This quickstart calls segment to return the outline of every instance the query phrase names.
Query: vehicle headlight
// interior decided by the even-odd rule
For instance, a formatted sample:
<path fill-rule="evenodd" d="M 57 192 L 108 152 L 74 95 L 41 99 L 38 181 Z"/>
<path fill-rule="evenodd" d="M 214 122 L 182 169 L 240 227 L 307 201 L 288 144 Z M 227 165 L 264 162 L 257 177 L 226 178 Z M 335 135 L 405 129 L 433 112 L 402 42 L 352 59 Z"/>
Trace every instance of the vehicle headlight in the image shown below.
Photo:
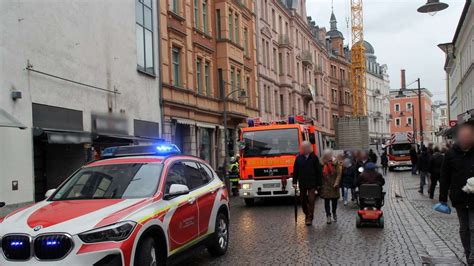
<path fill-rule="evenodd" d="M 249 183 L 245 183 L 243 184 L 242 185 L 242 189 L 247 190 L 251 189 L 251 184 Z"/>
<path fill-rule="evenodd" d="M 127 239 L 135 227 L 137 223 L 130 221 L 126 221 L 95 229 L 79 234 L 79 238 L 86 243 L 92 243 L 108 241 L 121 241 Z"/>

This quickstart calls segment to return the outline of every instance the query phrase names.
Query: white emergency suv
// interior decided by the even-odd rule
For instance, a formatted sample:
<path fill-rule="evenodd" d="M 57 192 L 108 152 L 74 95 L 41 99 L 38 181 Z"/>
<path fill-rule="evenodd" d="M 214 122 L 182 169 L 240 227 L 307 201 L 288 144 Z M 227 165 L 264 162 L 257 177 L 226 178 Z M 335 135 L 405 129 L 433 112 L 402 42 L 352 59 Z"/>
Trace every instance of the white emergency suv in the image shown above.
<path fill-rule="evenodd" d="M 48 191 L 46 200 L 16 211 L 0 219 L 0 265 L 148 265 L 165 264 L 169 258 L 193 246 L 204 244 L 212 255 L 223 255 L 227 250 L 229 238 L 229 218 L 228 193 L 223 183 L 207 163 L 196 157 L 178 155 L 179 150 L 175 145 L 161 144 L 153 146 L 135 146 L 115 147 L 104 150 L 103 156 L 108 158 L 90 163 L 79 169 L 55 190 Z"/>

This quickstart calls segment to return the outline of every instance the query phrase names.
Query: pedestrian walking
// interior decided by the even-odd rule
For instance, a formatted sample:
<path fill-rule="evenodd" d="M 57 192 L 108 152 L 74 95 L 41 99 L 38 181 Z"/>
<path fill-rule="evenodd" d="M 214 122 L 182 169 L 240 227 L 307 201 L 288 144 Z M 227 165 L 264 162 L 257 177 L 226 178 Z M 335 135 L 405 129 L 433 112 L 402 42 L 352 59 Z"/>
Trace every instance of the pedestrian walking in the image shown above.
<path fill-rule="evenodd" d="M 452 205 L 456 210 L 459 221 L 459 231 L 462 244 L 466 255 L 467 263 L 474 266 L 474 193 L 469 193 L 463 190 L 467 185 L 467 179 L 474 177 L 474 125 L 465 123 L 458 127 L 456 143 L 445 155 L 441 171 L 440 182 L 440 190 L 439 201 L 445 205 L 449 195 Z"/>
<path fill-rule="evenodd" d="M 422 194 L 423 194 L 424 186 L 426 185 L 426 181 L 429 177 L 430 163 L 430 159 L 431 157 L 429 153 L 427 148 L 423 146 L 421 154 L 419 160 L 419 164 L 418 168 L 420 173 L 420 187 L 418 192 Z"/>
<path fill-rule="evenodd" d="M 413 145 L 410 150 L 410 158 L 412 166 L 412 175 L 416 175 L 418 170 L 418 155 L 415 147 Z"/>
<path fill-rule="evenodd" d="M 384 151 L 381 156 L 381 163 L 383 171 L 383 175 L 386 176 L 387 174 L 388 167 L 388 163 L 389 161 L 388 156 L 386 151 Z"/>
<path fill-rule="evenodd" d="M 352 198 L 355 198 L 354 187 L 355 182 L 357 175 L 357 168 L 356 166 L 352 164 L 351 160 L 347 158 L 348 159 L 345 159 L 343 163 L 342 178 L 342 182 L 343 202 L 346 207 L 348 205 L 348 201 L 349 191 L 351 191 L 351 194 Z"/>
<path fill-rule="evenodd" d="M 431 182 L 429 190 L 429 195 L 430 199 L 434 199 L 434 192 L 437 184 L 440 178 L 442 164 L 444 160 L 444 156 L 443 154 L 438 147 L 434 147 L 433 152 L 433 156 L 431 156 L 429 167 L 429 170 Z"/>
<path fill-rule="evenodd" d="M 337 202 L 340 197 L 340 193 L 339 189 L 341 180 L 342 163 L 333 160 L 333 155 L 331 150 L 326 150 L 323 154 L 322 163 L 323 161 L 323 175 L 322 186 L 320 192 L 320 196 L 324 199 L 326 215 L 327 219 L 327 224 L 331 224 L 332 220 L 337 221 Z"/>
<path fill-rule="evenodd" d="M 375 164 L 377 164 L 378 158 L 376 153 L 371 149 L 369 151 L 369 160 Z"/>
<path fill-rule="evenodd" d="M 301 144 L 301 154 L 297 156 L 294 164 L 293 181 L 293 186 L 296 188 L 298 184 L 299 186 L 302 208 L 305 215 L 305 225 L 311 225 L 314 217 L 314 208 L 315 204 L 316 190 L 320 188 L 322 184 L 322 173 L 321 164 L 319 158 L 314 154 L 312 144 L 306 141 Z"/>

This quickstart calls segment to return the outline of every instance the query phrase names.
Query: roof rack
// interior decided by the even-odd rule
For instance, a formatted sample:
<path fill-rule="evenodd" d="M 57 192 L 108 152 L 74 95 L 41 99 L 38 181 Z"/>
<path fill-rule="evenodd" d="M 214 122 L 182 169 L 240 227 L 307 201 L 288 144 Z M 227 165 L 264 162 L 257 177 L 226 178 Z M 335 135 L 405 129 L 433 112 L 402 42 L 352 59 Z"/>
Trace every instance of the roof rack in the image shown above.
<path fill-rule="evenodd" d="M 314 125 L 314 124 L 313 120 L 309 119 L 302 115 L 298 115 L 296 116 L 289 116 L 287 120 L 278 120 L 270 122 L 262 122 L 260 118 L 247 119 L 247 124 L 251 127 L 261 126 L 276 125 L 295 124 Z"/>

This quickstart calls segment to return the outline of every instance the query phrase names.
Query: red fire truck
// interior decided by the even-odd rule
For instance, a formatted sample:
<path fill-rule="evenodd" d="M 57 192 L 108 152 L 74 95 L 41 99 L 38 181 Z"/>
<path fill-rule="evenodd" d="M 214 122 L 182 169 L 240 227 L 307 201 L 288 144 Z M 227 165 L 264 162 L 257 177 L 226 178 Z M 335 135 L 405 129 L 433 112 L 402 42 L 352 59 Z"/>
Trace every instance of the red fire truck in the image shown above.
<path fill-rule="evenodd" d="M 390 142 L 387 147 L 388 151 L 389 165 L 389 171 L 393 171 L 396 167 L 412 167 L 410 156 L 410 150 L 414 144 L 414 140 L 412 132 L 400 132 L 392 134 Z"/>
<path fill-rule="evenodd" d="M 241 142 L 240 163 L 240 179 L 239 183 L 240 187 L 239 194 L 244 199 L 247 206 L 253 205 L 256 198 L 273 197 L 287 197 L 295 195 L 292 179 L 294 161 L 299 152 L 300 144 L 304 141 L 312 142 L 315 153 L 317 154 L 318 133 L 315 126 L 311 120 L 307 120 L 302 116 L 296 116 L 294 117 L 289 117 L 287 121 L 276 121 L 267 123 L 263 123 L 258 119 L 249 119 L 248 122 L 249 127 L 242 129 L 240 138 Z"/>

